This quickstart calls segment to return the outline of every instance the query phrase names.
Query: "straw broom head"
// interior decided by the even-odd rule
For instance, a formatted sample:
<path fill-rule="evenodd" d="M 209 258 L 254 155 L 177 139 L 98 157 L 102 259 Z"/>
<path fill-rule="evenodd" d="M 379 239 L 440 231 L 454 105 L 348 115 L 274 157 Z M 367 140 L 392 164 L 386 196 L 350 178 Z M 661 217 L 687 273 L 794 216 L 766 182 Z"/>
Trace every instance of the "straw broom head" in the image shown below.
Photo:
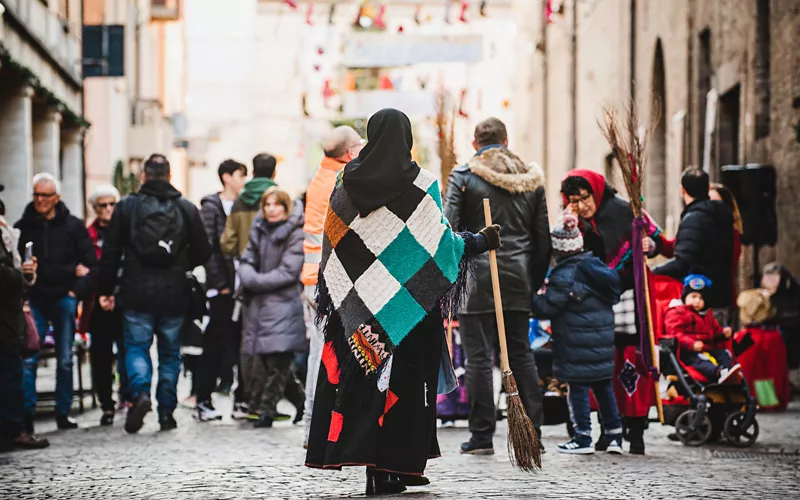
<path fill-rule="evenodd" d="M 508 449 L 509 457 L 513 466 L 525 472 L 533 472 L 541 470 L 541 450 L 539 438 L 527 414 L 520 397 L 515 379 L 511 372 L 505 372 L 503 376 L 504 389 L 507 395 L 508 439 Z"/>

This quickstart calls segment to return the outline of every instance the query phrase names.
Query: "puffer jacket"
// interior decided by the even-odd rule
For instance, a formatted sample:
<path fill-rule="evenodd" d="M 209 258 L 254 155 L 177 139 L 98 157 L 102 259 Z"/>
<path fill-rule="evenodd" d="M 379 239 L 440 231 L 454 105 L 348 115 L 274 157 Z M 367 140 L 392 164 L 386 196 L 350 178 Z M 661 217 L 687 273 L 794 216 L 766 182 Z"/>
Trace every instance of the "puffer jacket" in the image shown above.
<path fill-rule="evenodd" d="M 119 282 L 119 307 L 127 310 L 145 313 L 178 316 L 188 313 L 190 298 L 190 286 L 185 273 L 207 262 L 212 250 L 197 209 L 191 202 L 182 197 L 180 192 L 166 181 L 154 180 L 145 183 L 138 193 L 127 196 L 119 202 L 104 235 L 105 239 L 102 254 L 100 280 L 98 295 L 103 296 L 113 295 Z M 132 217 L 144 197 L 155 197 L 162 201 L 169 200 L 179 205 L 183 214 L 176 238 L 185 242 L 183 248 L 176 248 L 176 260 L 171 267 L 155 267 L 142 262 L 131 249 Z M 117 278 L 120 266 L 123 270 L 121 281 Z"/>
<path fill-rule="evenodd" d="M 582 383 L 593 382 L 612 378 L 614 366 L 614 315 L 612 307 L 618 302 L 621 288 L 619 275 L 589 251 L 562 260 L 554 266 L 546 283 L 544 293 L 533 296 L 533 314 L 537 319 L 551 319 L 553 354 L 553 376 L 560 381 Z"/>
<path fill-rule="evenodd" d="M 18 245 L 20 254 L 24 256 L 25 246 L 28 242 L 33 242 L 33 254 L 38 260 L 37 282 L 29 291 L 30 298 L 34 300 L 57 300 L 67 296 L 69 292 L 75 293 L 79 299 L 88 299 L 92 291 L 92 281 L 96 276 L 98 265 L 96 253 L 88 232 L 82 221 L 71 214 L 64 202 L 59 202 L 56 206 L 54 218 L 46 220 L 36 212 L 32 202 L 27 206 L 22 217 L 15 225 L 21 232 Z M 78 264 L 82 264 L 90 269 L 90 274 L 81 278 L 76 277 L 75 270 Z"/>
<path fill-rule="evenodd" d="M 227 217 L 219 193 L 204 197 L 201 201 L 200 215 L 208 238 L 212 247 L 211 256 L 205 264 L 206 278 L 206 288 L 211 289 L 221 290 L 234 288 L 235 272 L 232 256 L 223 255 L 220 245 L 220 240 L 224 231 Z"/>
<path fill-rule="evenodd" d="M 290 352 L 305 352 L 307 349 L 300 276 L 304 258 L 303 243 L 302 217 L 293 216 L 288 220 L 277 224 L 269 223 L 264 219 L 258 219 L 251 229 L 247 248 L 241 258 L 239 271 L 242 286 L 249 301 L 244 312 L 241 351 L 243 355 L 255 355 Z M 302 203 L 296 203 L 293 212 L 302 214 Z"/>
<path fill-rule="evenodd" d="M 0 300 L 0 350 L 17 350 L 25 344 L 27 328 L 22 308 L 25 283 L 22 271 L 19 267 L 20 263 L 19 257 L 15 255 L 17 242 L 15 231 L 7 225 L 4 218 L 0 215 L 0 287 L 3 291 Z"/>
<path fill-rule="evenodd" d="M 696 341 L 704 342 L 704 351 L 724 348 L 727 340 L 723 334 L 723 329 L 716 320 L 711 309 L 707 309 L 701 314 L 686 306 L 679 299 L 674 299 L 664 317 L 665 332 L 667 337 L 676 338 L 681 349 L 691 352 Z"/>
<path fill-rule="evenodd" d="M 689 204 L 683 212 L 675 241 L 674 258 L 653 270 L 654 274 L 665 275 L 681 281 L 696 267 L 702 268 L 703 273 L 710 278 L 713 284 L 706 296 L 706 306 L 714 308 L 726 308 L 732 306 L 733 286 L 731 269 L 733 264 L 734 242 L 733 216 L 729 207 L 723 201 L 701 200 Z"/>
<path fill-rule="evenodd" d="M 465 165 L 458 167 L 451 173 L 447 186 L 444 213 L 455 231 L 479 232 L 485 225 L 483 199 L 490 198 L 493 222 L 501 226 L 502 247 L 496 251 L 504 310 L 531 312 L 531 296 L 542 284 L 550 261 L 551 243 L 542 169 L 538 165 L 525 163 L 508 149 L 499 145 L 483 148 Z M 494 308 L 488 254 L 475 257 L 475 269 L 468 288 L 466 305 L 462 307 L 461 314 L 479 314 L 494 313 Z"/>

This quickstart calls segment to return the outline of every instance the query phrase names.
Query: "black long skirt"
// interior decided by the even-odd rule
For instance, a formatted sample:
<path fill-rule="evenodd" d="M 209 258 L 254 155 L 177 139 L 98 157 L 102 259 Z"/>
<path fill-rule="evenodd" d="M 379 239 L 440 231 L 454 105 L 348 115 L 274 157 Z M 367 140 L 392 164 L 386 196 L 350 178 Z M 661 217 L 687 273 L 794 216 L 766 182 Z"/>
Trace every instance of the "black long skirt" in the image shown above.
<path fill-rule="evenodd" d="M 424 319 L 395 350 L 389 388 L 386 392 L 380 392 L 375 383 L 356 390 L 340 387 L 336 362 L 331 345 L 326 345 L 319 373 L 305 465 L 314 468 L 338 470 L 345 466 L 366 466 L 382 471 L 413 475 L 423 475 L 428 458 L 438 458 L 440 453 L 436 432 L 436 394 L 443 339 L 443 327 L 440 311 L 436 310 Z"/>

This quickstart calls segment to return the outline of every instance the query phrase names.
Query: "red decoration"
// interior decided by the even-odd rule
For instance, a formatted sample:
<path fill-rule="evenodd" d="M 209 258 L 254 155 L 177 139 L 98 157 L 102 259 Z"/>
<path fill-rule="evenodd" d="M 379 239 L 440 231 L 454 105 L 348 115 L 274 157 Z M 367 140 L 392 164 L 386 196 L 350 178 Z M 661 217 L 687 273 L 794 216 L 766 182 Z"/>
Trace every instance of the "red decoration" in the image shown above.
<path fill-rule="evenodd" d="M 404 28 L 401 24 L 397 29 L 398 33 L 402 33 L 404 32 Z"/>
<path fill-rule="evenodd" d="M 296 10 L 298 7 L 297 1 L 295 0 L 282 0 L 284 1 L 282 2 L 290 7 L 294 10 Z"/>
<path fill-rule="evenodd" d="M 469 8 L 469 2 L 467 1 L 463 1 L 461 6 L 461 10 L 459 18 L 460 22 L 467 23 L 468 21 L 467 17 L 466 15 Z"/>
<path fill-rule="evenodd" d="M 394 86 L 391 80 L 388 76 L 384 75 L 385 76 L 380 77 L 379 84 L 379 89 L 382 90 L 389 90 L 394 89 Z"/>
<path fill-rule="evenodd" d="M 465 118 L 469 118 L 469 116 L 465 109 L 465 105 L 467 90 L 463 88 L 460 92 L 459 104 L 458 113 L 461 117 Z"/>
<path fill-rule="evenodd" d="M 374 21 L 375 26 L 380 29 L 386 29 L 386 24 L 384 18 L 386 11 L 386 6 L 383 4 L 381 4 L 377 15 Z"/>
<path fill-rule="evenodd" d="M 313 5 L 314 7 L 313 1 L 309 1 L 306 14 L 306 24 L 310 26 L 313 25 L 313 19 L 312 21 L 313 11 Z"/>
<path fill-rule="evenodd" d="M 331 341 L 325 343 L 322 355 L 322 362 L 326 372 L 329 383 L 333 385 L 339 385 L 339 372 L 338 361 Z"/>
<path fill-rule="evenodd" d="M 384 408 L 384 412 L 379 418 L 378 422 L 381 427 L 383 427 L 384 417 L 397 402 L 399 398 L 398 399 L 397 395 L 390 390 L 388 390 L 387 393 Z"/>
<path fill-rule="evenodd" d="M 318 47 L 317 50 L 318 55 L 323 55 L 325 52 L 324 48 L 322 47 Z"/>
<path fill-rule="evenodd" d="M 328 442 L 338 442 L 339 437 L 343 426 L 343 416 L 341 413 L 333 411 L 331 415 L 331 420 L 329 429 Z"/>

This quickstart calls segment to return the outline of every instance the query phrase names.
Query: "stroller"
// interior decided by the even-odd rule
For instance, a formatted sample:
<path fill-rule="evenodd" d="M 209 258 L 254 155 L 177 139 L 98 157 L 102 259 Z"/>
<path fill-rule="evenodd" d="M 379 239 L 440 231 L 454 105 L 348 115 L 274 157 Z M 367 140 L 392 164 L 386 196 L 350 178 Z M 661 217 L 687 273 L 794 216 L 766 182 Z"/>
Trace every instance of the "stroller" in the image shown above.
<path fill-rule="evenodd" d="M 739 384 L 719 384 L 714 381 L 709 381 L 691 367 L 681 363 L 677 354 L 677 338 L 661 338 L 659 342 L 661 369 L 662 374 L 669 382 L 666 399 L 662 399 L 664 411 L 665 424 L 674 426 L 678 437 L 683 444 L 689 446 L 700 446 L 707 443 L 718 441 L 721 435 L 729 443 L 737 447 L 744 448 L 751 446 L 756 442 L 759 434 L 759 426 L 756 418 L 757 404 L 744 381 Z"/>

